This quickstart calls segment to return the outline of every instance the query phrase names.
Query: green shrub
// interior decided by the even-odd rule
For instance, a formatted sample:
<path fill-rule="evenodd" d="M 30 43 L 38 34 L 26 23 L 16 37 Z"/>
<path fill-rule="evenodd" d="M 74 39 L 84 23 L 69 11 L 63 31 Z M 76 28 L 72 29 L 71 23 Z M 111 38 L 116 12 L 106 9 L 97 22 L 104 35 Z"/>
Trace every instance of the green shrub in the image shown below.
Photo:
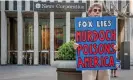
<path fill-rule="evenodd" d="M 59 47 L 57 54 L 57 59 L 55 60 L 75 60 L 76 59 L 75 55 L 77 54 L 75 53 L 76 51 L 73 47 L 74 41 L 70 41 L 70 42 L 65 43 Z"/>

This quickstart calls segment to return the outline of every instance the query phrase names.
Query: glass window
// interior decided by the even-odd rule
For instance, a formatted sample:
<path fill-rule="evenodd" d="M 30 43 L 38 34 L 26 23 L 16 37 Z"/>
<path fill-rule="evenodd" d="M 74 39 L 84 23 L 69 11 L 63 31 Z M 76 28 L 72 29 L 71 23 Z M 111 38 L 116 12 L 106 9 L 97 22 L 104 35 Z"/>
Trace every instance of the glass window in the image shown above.
<path fill-rule="evenodd" d="M 75 38 L 75 25 L 74 21 L 75 17 L 81 17 L 82 15 L 82 13 L 71 13 L 70 16 L 71 20 L 70 18 L 70 26 L 71 24 L 70 29 L 70 40 L 74 40 Z"/>
<path fill-rule="evenodd" d="M 24 33 L 24 50 L 34 50 L 34 29 L 33 22 L 33 18 L 25 18 L 24 21 L 24 31 L 23 29 Z"/>
<path fill-rule="evenodd" d="M 50 24 L 49 26 L 50 19 L 39 19 L 39 35 L 40 33 L 39 38 L 39 45 L 40 43 L 39 49 L 42 50 L 49 50 L 50 48 Z"/>
<path fill-rule="evenodd" d="M 13 1 L 13 6 L 14 10 L 17 10 L 17 1 Z"/>
<path fill-rule="evenodd" d="M 122 7 L 121 3 L 124 1 L 119 0 L 118 3 L 118 10 L 121 11 L 121 5 Z"/>
<path fill-rule="evenodd" d="M 5 10 L 9 10 L 9 1 L 5 1 Z"/>
<path fill-rule="evenodd" d="M 54 22 L 55 20 L 54 29 L 54 48 L 56 52 L 60 46 L 64 43 L 66 42 L 66 37 L 65 39 L 66 35 L 65 37 L 66 33 L 65 35 L 66 31 L 66 19 L 65 18 L 66 14 L 64 13 L 57 13 L 59 14 L 55 13 L 55 17 Z"/>
<path fill-rule="evenodd" d="M 44 12 L 39 12 L 39 57 L 38 55 L 39 59 L 39 64 L 43 65 L 47 65 L 50 64 L 50 52 L 49 54 L 50 46 L 50 13 Z"/>
<path fill-rule="evenodd" d="M 22 10 L 25 10 L 25 5 L 26 7 L 25 2 L 25 1 L 22 1 Z"/>
<path fill-rule="evenodd" d="M 16 18 L 8 18 L 8 21 L 9 19 L 7 26 L 8 24 L 8 50 L 17 50 L 17 23 Z"/>
<path fill-rule="evenodd" d="M 70 33 L 71 31 L 70 36 L 70 40 L 74 40 L 75 38 L 75 28 L 74 23 L 74 19 L 70 19 L 71 21 L 70 20 L 71 24 L 71 26 Z"/>
<path fill-rule="evenodd" d="M 18 36 L 17 29 L 17 18 L 13 18 L 9 17 L 11 18 L 7 18 L 7 38 L 8 48 L 7 59 L 7 63 L 10 64 L 17 64 L 17 41 L 18 43 L 17 38 L 17 34 Z"/>
<path fill-rule="evenodd" d="M 33 1 L 30 1 L 30 10 L 33 10 Z"/>

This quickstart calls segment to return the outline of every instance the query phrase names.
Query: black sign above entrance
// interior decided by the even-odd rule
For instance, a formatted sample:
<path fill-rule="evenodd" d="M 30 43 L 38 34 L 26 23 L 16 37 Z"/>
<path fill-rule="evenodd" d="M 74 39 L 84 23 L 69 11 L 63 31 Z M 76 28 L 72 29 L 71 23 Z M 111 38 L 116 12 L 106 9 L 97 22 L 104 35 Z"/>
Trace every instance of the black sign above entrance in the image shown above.
<path fill-rule="evenodd" d="M 63 3 L 59 2 L 61 3 L 57 2 L 59 3 L 49 2 L 34 2 L 34 11 L 47 12 L 53 11 L 54 12 L 86 12 L 86 3 Z"/>

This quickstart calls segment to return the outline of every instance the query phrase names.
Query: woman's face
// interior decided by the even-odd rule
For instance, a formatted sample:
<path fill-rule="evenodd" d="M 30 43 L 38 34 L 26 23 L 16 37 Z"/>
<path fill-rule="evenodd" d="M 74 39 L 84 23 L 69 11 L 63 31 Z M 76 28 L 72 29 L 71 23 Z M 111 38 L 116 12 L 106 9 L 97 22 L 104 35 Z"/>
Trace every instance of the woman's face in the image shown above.
<path fill-rule="evenodd" d="M 101 16 L 101 8 L 100 8 L 96 6 L 94 7 L 93 7 L 91 12 L 90 15 L 91 16 Z"/>

